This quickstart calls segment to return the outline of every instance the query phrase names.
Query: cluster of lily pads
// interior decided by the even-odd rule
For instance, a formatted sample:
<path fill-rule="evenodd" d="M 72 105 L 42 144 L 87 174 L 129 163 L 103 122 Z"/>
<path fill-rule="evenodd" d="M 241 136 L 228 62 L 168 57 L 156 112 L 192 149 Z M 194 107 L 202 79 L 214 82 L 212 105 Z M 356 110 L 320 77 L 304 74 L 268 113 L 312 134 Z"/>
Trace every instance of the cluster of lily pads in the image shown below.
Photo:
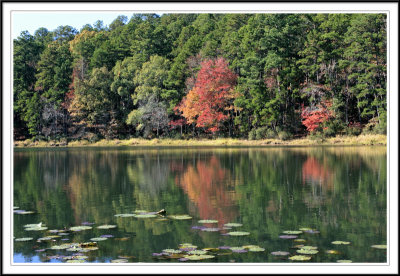
<path fill-rule="evenodd" d="M 174 249 L 168 248 L 169 249 L 164 249 L 159 253 L 152 253 L 153 257 L 159 260 L 176 259 L 181 262 L 190 261 L 199 261 L 203 260 L 212 259 L 218 256 L 223 255 L 229 255 L 235 253 L 258 252 L 262 252 L 266 250 L 256 245 L 246 245 L 238 247 L 221 246 L 214 248 L 208 248 L 198 249 L 197 246 L 190 243 L 183 243 L 178 246 L 178 249 Z"/>
<path fill-rule="evenodd" d="M 24 225 L 24 231 L 43 231 L 47 230 L 48 234 L 35 240 L 39 243 L 49 242 L 51 243 L 45 248 L 34 250 L 38 252 L 57 250 L 58 251 L 75 252 L 70 255 L 57 255 L 45 256 L 49 260 L 55 259 L 71 263 L 81 263 L 86 262 L 89 257 L 84 254 L 99 249 L 98 242 L 104 241 L 110 238 L 115 238 L 110 234 L 106 234 L 96 237 L 90 238 L 90 241 L 79 243 L 72 243 L 50 244 L 58 240 L 68 241 L 67 236 L 73 233 L 93 229 L 94 223 L 84 222 L 80 225 L 62 229 L 60 230 L 56 229 L 46 230 L 49 228 L 41 222 L 36 224 L 28 224 Z M 200 249 L 195 245 L 188 243 L 181 243 L 176 250 L 171 248 L 163 249 L 162 252 L 152 254 L 154 258 L 160 260 L 177 259 L 182 262 L 189 261 L 194 261 L 209 260 L 221 255 L 229 255 L 235 253 L 260 252 L 266 253 L 265 249 L 256 245 L 230 246 L 225 245 L 213 248 L 206 248 Z M 301 228 L 298 230 L 291 230 L 283 231 L 279 238 L 293 240 L 294 244 L 291 248 L 297 250 L 295 254 L 285 251 L 274 251 L 269 254 L 281 258 L 286 258 L 292 261 L 310 261 L 314 255 L 321 253 L 317 246 L 305 245 L 307 240 L 303 238 L 299 238 L 299 235 L 306 234 L 319 234 L 319 230 L 308 228 Z M 217 232 L 221 231 L 221 235 L 226 236 L 247 236 L 251 232 L 239 231 L 234 231 L 233 228 L 242 227 L 241 223 L 233 222 L 227 223 L 220 227 L 210 227 L 205 225 L 217 224 L 219 221 L 212 219 L 205 219 L 197 221 L 199 225 L 193 225 L 191 229 L 207 232 Z M 139 219 L 156 218 L 159 220 L 189 220 L 193 218 L 186 214 L 162 216 L 157 212 L 149 212 L 142 210 L 137 210 L 132 213 L 120 214 L 114 216 L 123 218 L 132 217 Z M 118 256 L 118 259 L 111 260 L 112 263 L 127 263 L 132 256 Z M 331 245 L 340 246 L 344 246 L 352 244 L 348 241 L 338 241 L 331 241 Z M 103 224 L 95 227 L 98 229 L 102 229 L 106 230 L 116 228 L 116 225 Z M 34 237 L 23 237 L 19 238 L 14 238 L 14 242 L 23 242 L 32 241 Z M 17 210 L 19 207 L 14 207 L 14 214 L 33 214 L 33 211 Z M 324 253 L 338 255 L 342 253 L 335 249 L 329 249 Z M 371 247 L 377 249 L 385 250 L 387 245 L 372 245 Z M 336 261 L 339 263 L 351 263 L 351 260 L 342 259 Z M 116 239 L 121 241 L 130 239 L 126 237 Z"/>

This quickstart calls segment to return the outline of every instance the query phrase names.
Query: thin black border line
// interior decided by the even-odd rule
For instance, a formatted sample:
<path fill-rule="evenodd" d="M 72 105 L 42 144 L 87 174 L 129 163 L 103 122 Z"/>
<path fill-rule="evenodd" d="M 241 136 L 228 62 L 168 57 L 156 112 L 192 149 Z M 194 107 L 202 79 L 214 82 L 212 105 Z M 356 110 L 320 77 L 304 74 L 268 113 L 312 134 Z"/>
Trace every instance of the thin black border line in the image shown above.
<path fill-rule="evenodd" d="M 120 267 L 127 266 L 149 266 L 154 265 L 162 267 L 163 266 L 180 266 L 178 267 L 187 266 L 231 266 L 249 266 L 254 267 L 263 266 L 261 267 L 270 266 L 318 266 L 335 266 L 355 267 L 359 266 L 366 267 L 370 266 L 379 267 L 386 267 L 390 266 L 390 258 L 387 258 L 387 263 L 365 263 L 361 266 L 356 263 L 352 264 L 344 264 L 328 263 L 324 264 L 318 263 L 317 264 L 311 263 L 300 264 L 292 263 L 277 264 L 273 263 L 257 264 L 248 263 L 228 264 L 221 263 L 221 264 L 208 263 L 200 264 L 169 264 L 147 263 L 145 264 L 139 263 L 121 264 L 115 265 Z M 369 10 L 369 13 L 387 13 L 388 16 L 386 29 L 387 35 L 387 68 L 390 68 L 390 37 L 389 33 L 390 17 L 390 10 L 380 10 L 382 11 Z M 47 264 L 23 263 L 13 264 L 13 255 L 10 259 L 11 263 L 11 267 L 16 266 L 20 267 L 29 266 L 39 267 L 42 266 L 48 267 L 55 266 L 55 267 L 62 266 L 71 267 L 71 265 L 52 263 Z M 390 197 L 388 196 L 390 193 L 390 182 L 388 176 L 387 178 L 387 186 L 388 190 L 387 197 L 387 227 L 388 235 L 387 233 L 388 245 L 390 238 Z M 390 149 L 388 152 L 388 146 L 390 146 L 390 128 L 387 127 L 389 133 L 387 137 L 389 144 L 386 148 L 387 158 L 387 163 L 389 163 L 387 176 L 390 174 Z M 73 264 L 73 266 L 84 266 L 88 267 L 93 266 L 110 266 L 109 263 L 92 263 L 88 264 Z M 13 71 L 13 39 L 11 36 L 10 43 L 11 52 L 10 56 L 11 72 Z M 11 176 L 12 184 L 14 184 L 13 179 L 13 153 L 14 149 L 13 144 L 10 148 L 11 154 Z M 10 33 L 12 37 L 12 13 L 17 10 L 10 10 Z M 87 10 L 65 10 L 64 12 L 87 12 Z M 11 233 L 13 233 L 13 214 L 11 217 Z M 11 88 L 13 88 L 13 74 L 10 74 L 11 78 Z M 11 116 L 11 130 L 13 130 L 13 116 Z M 13 131 L 10 131 L 11 140 L 13 143 Z M 387 81 L 387 91 L 389 91 L 390 81 Z M 13 205 L 13 193 L 11 193 L 11 202 Z M 388 102 L 390 95 L 387 94 L 387 102 Z M 390 113 L 389 111 L 388 122 L 390 122 Z M 106 12 L 108 11 L 92 11 L 93 12 Z M 25 10 L 18 10 L 18 12 L 25 12 Z M 311 13 L 303 11 L 298 13 Z M 314 11 L 313 13 L 320 13 L 320 11 Z M 11 247 L 13 250 L 13 242 L 11 242 Z M 44 12 L 42 11 L 29 11 L 32 12 Z M 357 9 L 358 13 L 364 13 Z M 71 3 L 69 2 L 57 2 L 60 3 Z M 217 3 L 228 3 L 226 2 L 214 2 Z M 49 9 L 48 12 L 52 12 L 54 11 Z M 293 3 L 303 3 L 299 1 Z M 11 98 L 11 103 L 13 103 L 13 98 Z M 294 12 L 287 11 L 287 13 L 292 13 Z M 40 2 L 44 4 L 49 2 Z M 176 4 L 181 2 L 172 2 Z M 206 13 L 208 12 L 202 11 L 201 13 Z M 255 12 L 259 14 L 264 12 Z M 160 3 L 168 3 L 166 2 L 157 2 Z M 350 11 L 342 12 L 343 13 L 347 13 Z M 80 2 L 81 3 L 88 3 L 89 2 Z M 139 2 L 143 4 L 147 2 Z M 349 4 L 353 2 L 345 2 Z M 33 3 L 31 2 L 23 2 L 26 3 Z M 251 12 L 243 12 L 246 13 L 253 13 Z M 378 4 L 380 2 L 373 2 Z M 22 1 L 17 3 L 23 3 Z M 118 9 L 116 12 L 120 12 Z M 228 14 L 229 12 L 223 12 Z M 268 12 L 272 14 L 272 11 Z M 14 110 L 10 108 L 12 112 Z M 14 185 L 12 187 L 14 190 Z M 53 10 L 56 11 L 60 10 Z"/>

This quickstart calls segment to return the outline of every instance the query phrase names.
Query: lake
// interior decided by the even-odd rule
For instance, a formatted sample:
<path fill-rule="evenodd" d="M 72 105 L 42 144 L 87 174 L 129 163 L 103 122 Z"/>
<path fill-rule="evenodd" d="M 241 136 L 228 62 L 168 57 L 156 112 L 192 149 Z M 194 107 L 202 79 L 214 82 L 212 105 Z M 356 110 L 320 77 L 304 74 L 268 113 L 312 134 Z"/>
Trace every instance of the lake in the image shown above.
<path fill-rule="evenodd" d="M 387 241 L 387 160 L 386 147 L 339 147 L 269 147 L 137 148 L 122 147 L 116 148 L 14 149 L 14 194 L 13 200 L 14 262 L 88 262 L 107 263 L 111 262 L 188 263 L 314 263 L 350 262 L 357 263 L 380 263 L 388 261 L 385 246 Z M 165 208 L 166 214 L 154 214 Z"/>

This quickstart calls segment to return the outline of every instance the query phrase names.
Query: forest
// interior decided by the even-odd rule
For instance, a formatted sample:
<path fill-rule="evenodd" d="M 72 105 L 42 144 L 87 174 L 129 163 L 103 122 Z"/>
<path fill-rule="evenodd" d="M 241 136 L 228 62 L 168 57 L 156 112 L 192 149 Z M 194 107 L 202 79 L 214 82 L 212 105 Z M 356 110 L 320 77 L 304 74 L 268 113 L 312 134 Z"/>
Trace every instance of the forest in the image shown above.
<path fill-rule="evenodd" d="M 107 26 L 100 20 L 92 25 L 87 24 L 79 30 L 67 25 L 51 30 L 40 28 L 31 34 L 25 30 L 13 42 L 13 128 L 15 140 L 71 140 L 128 139 L 133 137 L 154 138 L 166 137 L 179 139 L 228 137 L 250 139 L 278 138 L 284 140 L 307 136 L 333 137 L 337 135 L 386 134 L 387 108 L 387 33 L 386 14 L 338 14 L 227 14 L 183 14 L 133 14 L 131 18 L 119 16 Z"/>

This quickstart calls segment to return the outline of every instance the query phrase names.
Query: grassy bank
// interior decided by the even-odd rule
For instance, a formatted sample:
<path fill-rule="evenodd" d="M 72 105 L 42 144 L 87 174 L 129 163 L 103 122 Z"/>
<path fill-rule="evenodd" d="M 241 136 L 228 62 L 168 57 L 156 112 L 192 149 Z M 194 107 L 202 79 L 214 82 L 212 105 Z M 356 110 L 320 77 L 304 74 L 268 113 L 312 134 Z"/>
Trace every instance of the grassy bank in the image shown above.
<path fill-rule="evenodd" d="M 307 137 L 299 139 L 287 140 L 286 141 L 277 139 L 252 140 L 223 138 L 219 138 L 214 140 L 208 139 L 192 139 L 188 140 L 168 139 L 154 139 L 150 140 L 139 138 L 134 138 L 126 140 L 102 140 L 92 143 L 85 140 L 77 141 L 72 141 L 67 144 L 54 141 L 34 141 L 30 140 L 20 141 L 14 141 L 14 147 L 97 147 L 120 146 L 194 146 L 279 146 L 283 145 L 290 146 L 330 145 L 387 145 L 387 135 L 361 135 L 359 136 L 339 136 L 331 138 L 319 139 L 314 139 Z"/>

